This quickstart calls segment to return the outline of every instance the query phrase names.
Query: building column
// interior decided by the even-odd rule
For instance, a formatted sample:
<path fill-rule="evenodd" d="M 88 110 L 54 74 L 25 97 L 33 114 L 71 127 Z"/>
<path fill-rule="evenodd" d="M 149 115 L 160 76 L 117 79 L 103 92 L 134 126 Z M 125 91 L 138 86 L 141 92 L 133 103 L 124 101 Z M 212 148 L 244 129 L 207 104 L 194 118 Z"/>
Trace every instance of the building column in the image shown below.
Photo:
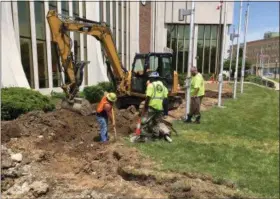
<path fill-rule="evenodd" d="M 49 87 L 50 89 L 53 88 L 53 84 L 52 67 L 52 63 L 51 46 L 51 38 L 49 25 L 46 17 L 45 19 L 45 24 L 46 36 L 46 40 L 47 56 L 47 61 L 48 73 Z M 50 2 L 46 1 L 44 3 L 45 16 L 46 16 L 49 10 L 49 3 Z"/>
<path fill-rule="evenodd" d="M 129 28 L 130 26 L 128 18 L 129 18 L 128 15 L 129 17 L 128 13 L 129 15 L 129 3 L 125 2 L 126 4 L 126 19 L 123 20 L 126 20 L 126 39 L 125 37 L 126 43 L 126 61 L 125 59 L 126 65 L 126 67 L 129 71 L 131 67 L 129 61 Z"/>
<path fill-rule="evenodd" d="M 31 33 L 32 49 L 33 57 L 32 55 L 33 61 L 34 78 L 34 82 L 35 88 L 37 90 L 39 89 L 39 85 L 38 68 L 38 60 L 37 49 L 36 34 L 35 17 L 35 10 L 34 2 L 30 1 L 32 2 L 29 2 L 30 10 L 30 15 Z"/>
<path fill-rule="evenodd" d="M 85 53 L 84 50 L 84 34 L 81 34 L 80 32 L 79 36 L 80 42 L 80 51 L 81 61 L 85 61 L 84 58 Z M 79 17 L 82 18 L 83 18 L 83 4 L 82 0 L 79 0 Z M 86 76 L 84 75 L 84 77 L 82 78 L 84 78 L 81 85 L 82 89 L 85 85 L 85 80 Z M 87 67 L 88 67 L 88 65 L 84 66 Z M 85 72 L 83 73 L 85 74 Z"/>
<path fill-rule="evenodd" d="M 13 17 L 14 27 L 16 39 L 16 43 L 19 50 L 20 53 L 20 43 L 19 28 L 18 13 L 18 6 L 17 2 L 13 1 L 12 3 Z"/>
<path fill-rule="evenodd" d="M 121 26 L 121 50 L 122 48 L 121 55 L 121 62 L 124 63 L 124 19 L 125 21 L 124 16 L 124 4 L 127 2 L 121 1 L 121 23 L 122 21 Z"/>
<path fill-rule="evenodd" d="M 71 51 L 72 51 L 74 55 L 74 32 L 72 31 L 70 31 L 70 38 L 72 41 Z M 73 2 L 71 1 L 69 1 L 69 16 L 72 17 L 73 17 Z"/>
<path fill-rule="evenodd" d="M 115 10 L 116 16 L 114 16 L 116 19 L 116 26 L 115 24 L 116 32 L 116 38 L 115 42 L 117 51 L 119 51 L 119 30 L 118 32 L 119 25 L 118 14 L 119 16 L 119 11 L 118 7 L 119 9 L 118 2 L 119 1 L 116 1 L 112 2 L 116 4 L 116 12 Z"/>

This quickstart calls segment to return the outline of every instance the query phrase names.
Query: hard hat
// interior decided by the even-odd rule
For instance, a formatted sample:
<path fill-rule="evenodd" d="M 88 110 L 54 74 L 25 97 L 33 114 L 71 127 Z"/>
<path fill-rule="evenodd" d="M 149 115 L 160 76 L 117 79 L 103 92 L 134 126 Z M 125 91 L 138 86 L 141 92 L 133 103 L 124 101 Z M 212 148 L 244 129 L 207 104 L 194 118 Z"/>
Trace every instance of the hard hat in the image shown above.
<path fill-rule="evenodd" d="M 153 72 L 148 76 L 154 78 L 160 77 L 159 76 L 158 72 Z"/>
<path fill-rule="evenodd" d="M 109 101 L 114 102 L 117 100 L 117 97 L 115 93 L 108 93 L 106 96 Z"/>

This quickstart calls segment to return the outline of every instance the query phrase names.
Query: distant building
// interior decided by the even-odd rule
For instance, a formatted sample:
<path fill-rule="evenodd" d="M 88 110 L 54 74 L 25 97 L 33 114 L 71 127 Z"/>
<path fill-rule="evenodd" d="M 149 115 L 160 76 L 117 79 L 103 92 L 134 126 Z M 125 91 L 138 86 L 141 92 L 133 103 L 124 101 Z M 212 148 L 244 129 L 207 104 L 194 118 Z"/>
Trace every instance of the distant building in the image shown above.
<path fill-rule="evenodd" d="M 246 56 L 246 60 L 247 60 L 252 64 L 252 68 L 253 68 L 255 72 L 257 67 L 257 69 L 261 67 L 261 62 L 264 69 L 264 73 L 269 72 L 274 72 L 274 69 L 277 69 L 278 74 L 279 72 L 279 42 L 280 36 L 274 37 L 273 36 L 266 39 L 259 40 L 247 42 Z M 237 45 L 233 45 L 233 56 L 235 59 L 236 55 L 236 49 Z M 243 48 L 244 44 L 240 44 L 240 48 Z"/>
<path fill-rule="evenodd" d="M 264 39 L 267 39 L 275 37 L 279 37 L 279 35 L 280 37 L 279 32 L 266 32 L 264 35 Z"/>

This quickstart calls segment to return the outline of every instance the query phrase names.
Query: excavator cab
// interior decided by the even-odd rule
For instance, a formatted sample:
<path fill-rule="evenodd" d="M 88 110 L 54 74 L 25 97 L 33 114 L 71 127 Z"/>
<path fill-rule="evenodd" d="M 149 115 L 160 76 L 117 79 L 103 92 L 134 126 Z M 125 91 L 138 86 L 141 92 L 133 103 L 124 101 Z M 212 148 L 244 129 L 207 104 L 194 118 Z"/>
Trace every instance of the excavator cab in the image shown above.
<path fill-rule="evenodd" d="M 146 83 L 149 79 L 149 74 L 152 72 L 158 72 L 161 80 L 168 89 L 170 93 L 171 92 L 173 88 L 173 81 L 174 79 L 172 63 L 172 53 L 150 53 L 146 54 L 136 54 L 133 61 L 132 68 L 131 90 L 132 92 L 143 93 L 144 95 L 146 88 Z"/>

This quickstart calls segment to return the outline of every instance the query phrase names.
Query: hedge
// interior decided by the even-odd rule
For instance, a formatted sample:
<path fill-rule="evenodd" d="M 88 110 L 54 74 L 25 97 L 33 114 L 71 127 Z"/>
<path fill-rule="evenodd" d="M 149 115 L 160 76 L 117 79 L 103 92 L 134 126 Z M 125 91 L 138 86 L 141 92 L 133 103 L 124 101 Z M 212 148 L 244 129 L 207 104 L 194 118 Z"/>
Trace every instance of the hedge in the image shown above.
<path fill-rule="evenodd" d="M 10 88 L 2 88 L 1 91 L 1 120 L 10 120 L 15 119 L 22 114 L 26 113 L 30 111 L 39 110 L 45 111 L 46 112 L 55 109 L 55 106 L 51 101 L 49 97 L 43 95 L 37 91 L 36 91 L 29 89 L 17 87 L 12 87 Z"/>
<path fill-rule="evenodd" d="M 267 86 L 273 88 L 275 87 L 274 83 L 266 80 L 263 80 L 260 76 L 250 75 L 246 77 L 245 76 L 245 81 L 247 81 L 255 83 L 260 85 Z"/>
<path fill-rule="evenodd" d="M 94 86 L 89 86 L 84 88 L 83 93 L 85 98 L 91 103 L 95 103 L 99 102 L 104 95 L 104 92 L 115 92 L 113 84 L 110 82 L 102 82 Z"/>

